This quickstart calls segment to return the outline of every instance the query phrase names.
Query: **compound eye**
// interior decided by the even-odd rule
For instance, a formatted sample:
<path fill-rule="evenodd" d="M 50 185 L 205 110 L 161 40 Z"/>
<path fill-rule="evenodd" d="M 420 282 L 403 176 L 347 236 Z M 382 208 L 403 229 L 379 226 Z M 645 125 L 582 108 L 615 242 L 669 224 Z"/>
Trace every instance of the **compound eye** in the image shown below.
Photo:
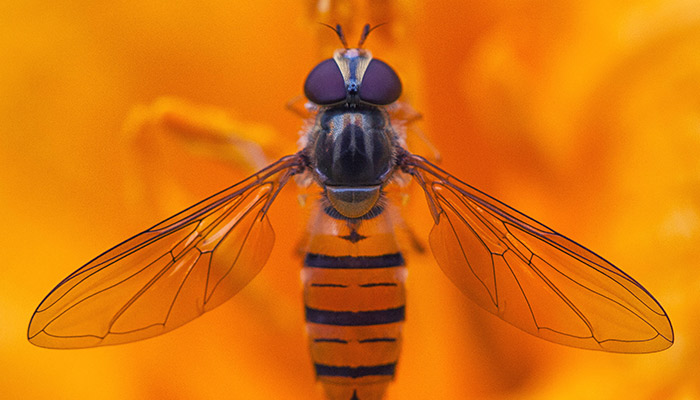
<path fill-rule="evenodd" d="M 331 58 L 323 61 L 316 66 L 308 75 L 304 85 L 305 96 L 312 102 L 321 105 L 327 105 L 341 102 L 346 99 L 346 91 L 344 79 L 340 70 L 335 60 Z"/>
<path fill-rule="evenodd" d="M 360 99 L 367 103 L 379 105 L 386 105 L 392 103 L 398 99 L 401 94 L 402 88 L 401 82 L 397 74 L 389 65 L 382 61 L 377 59 L 372 59 L 367 67 L 361 82 L 359 93 Z"/>

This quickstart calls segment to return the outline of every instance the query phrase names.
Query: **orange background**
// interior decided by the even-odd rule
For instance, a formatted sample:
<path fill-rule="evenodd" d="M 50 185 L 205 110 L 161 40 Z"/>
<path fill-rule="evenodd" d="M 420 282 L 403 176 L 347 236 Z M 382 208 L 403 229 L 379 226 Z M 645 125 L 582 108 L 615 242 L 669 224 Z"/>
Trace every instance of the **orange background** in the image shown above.
<path fill-rule="evenodd" d="M 59 4 L 33 1 L 0 5 L 0 216 L 4 222 L 0 233 L 0 397 L 7 399 L 318 399 L 304 336 L 298 260 L 291 258 L 302 224 L 292 189 L 270 211 L 278 242 L 263 273 L 231 301 L 177 331 L 155 339 L 122 346 L 74 351 L 44 350 L 25 341 L 26 326 L 36 305 L 59 280 L 105 249 L 241 178 L 243 173 L 215 157 L 199 155 L 173 142 L 145 150 L 122 133 L 122 124 L 133 107 L 166 95 L 226 109 L 252 131 L 270 129 L 283 141 L 294 142 L 301 122 L 283 104 L 300 93 L 305 74 L 337 44 L 332 32 L 314 22 L 346 23 L 349 43 L 354 43 L 362 23 L 389 23 L 372 34 L 366 46 L 397 69 L 404 82 L 406 99 L 425 115 L 421 125 L 441 151 L 445 169 L 606 256 L 645 285 L 666 308 L 676 330 L 676 343 L 668 351 L 647 355 L 619 355 L 571 349 L 532 338 L 473 306 L 453 287 L 427 255 L 409 256 L 408 311 L 403 355 L 388 399 L 620 399 L 700 399 L 697 361 L 700 357 L 700 276 L 698 244 L 700 213 L 700 7 L 690 1 L 605 1 L 419 2 L 400 0 L 367 3 L 328 1 L 330 12 L 319 11 L 313 2 L 182 2 L 125 1 L 112 5 L 76 1 Z M 413 202 L 416 230 L 426 239 L 431 222 L 420 196 Z"/>

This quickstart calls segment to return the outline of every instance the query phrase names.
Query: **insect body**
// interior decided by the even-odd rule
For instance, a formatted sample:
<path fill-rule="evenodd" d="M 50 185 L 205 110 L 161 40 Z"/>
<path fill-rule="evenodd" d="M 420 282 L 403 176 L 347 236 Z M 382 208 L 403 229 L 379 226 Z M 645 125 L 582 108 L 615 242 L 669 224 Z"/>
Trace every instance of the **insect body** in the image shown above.
<path fill-rule="evenodd" d="M 405 262 L 394 234 L 399 214 L 387 197 L 392 185 L 411 176 L 424 191 L 435 225 L 430 234 L 430 246 L 441 269 L 464 293 L 482 307 L 524 331 L 550 341 L 576 347 L 614 352 L 641 353 L 663 350 L 673 343 L 673 330 L 664 309 L 638 282 L 593 252 L 463 182 L 406 149 L 404 132 L 392 117 L 402 85 L 393 69 L 360 47 L 370 30 L 366 25 L 359 47 L 348 49 L 339 26 L 336 31 L 346 47 L 313 68 L 305 83 L 305 94 L 315 112 L 302 139 L 300 151 L 279 160 L 250 177 L 110 249 L 64 279 L 40 304 L 29 323 L 28 339 L 37 346 L 56 348 L 76 348 L 124 343 L 159 335 L 186 323 L 232 297 L 258 273 L 269 256 L 275 236 L 266 214 L 280 190 L 293 176 L 301 185 L 316 185 L 320 190 L 310 222 L 303 268 L 304 304 L 312 362 L 329 400 L 380 400 L 396 371 L 405 311 Z"/>
<path fill-rule="evenodd" d="M 309 240 L 303 271 L 305 310 L 311 353 L 316 373 L 330 399 L 379 399 L 394 375 L 400 349 L 401 329 L 405 314 L 404 261 L 395 239 L 390 215 L 382 192 L 396 170 L 397 151 L 401 148 L 402 139 L 392 126 L 389 115 L 382 106 L 395 102 L 401 91 L 400 80 L 393 70 L 380 60 L 373 59 L 369 51 L 357 48 L 336 51 L 334 57 L 318 64 L 309 75 L 305 83 L 305 95 L 320 107 L 315 124 L 308 134 L 306 149 L 315 181 L 324 189 L 324 196 L 310 225 Z"/>

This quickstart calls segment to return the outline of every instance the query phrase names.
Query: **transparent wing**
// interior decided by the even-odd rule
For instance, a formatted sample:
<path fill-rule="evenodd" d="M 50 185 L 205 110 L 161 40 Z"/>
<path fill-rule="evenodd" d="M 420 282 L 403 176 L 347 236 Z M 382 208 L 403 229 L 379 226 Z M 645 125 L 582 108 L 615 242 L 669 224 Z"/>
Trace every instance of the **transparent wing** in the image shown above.
<path fill-rule="evenodd" d="M 74 272 L 53 289 L 36 310 L 29 325 L 28 338 L 35 345 L 52 348 L 81 348 L 131 342 L 162 334 L 184 324 L 228 300 L 248 283 L 261 269 L 269 256 L 274 240 L 274 234 L 266 215 L 268 207 L 280 189 L 301 165 L 300 156 L 294 155 L 283 158 L 249 178 L 195 205 L 112 248 Z"/>
<path fill-rule="evenodd" d="M 613 352 L 643 353 L 663 350 L 673 344 L 673 331 L 667 315 L 658 302 L 637 282 L 621 270 L 591 251 L 508 206 L 455 178 L 419 156 L 406 155 L 402 165 L 423 187 L 436 224 L 430 233 L 430 244 L 437 262 L 446 275 L 469 297 L 483 308 L 524 331 L 547 340 L 569 346 Z"/>

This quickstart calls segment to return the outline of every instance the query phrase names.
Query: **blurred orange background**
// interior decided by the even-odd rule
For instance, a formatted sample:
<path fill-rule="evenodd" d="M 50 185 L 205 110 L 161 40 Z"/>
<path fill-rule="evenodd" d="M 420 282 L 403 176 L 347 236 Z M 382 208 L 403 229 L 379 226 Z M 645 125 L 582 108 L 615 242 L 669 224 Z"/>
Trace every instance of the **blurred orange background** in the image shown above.
<path fill-rule="evenodd" d="M 425 115 L 420 125 L 442 152 L 444 169 L 602 254 L 645 285 L 664 306 L 674 325 L 677 343 L 666 352 L 644 355 L 607 354 L 567 348 L 530 337 L 472 305 L 440 272 L 430 255 L 409 255 L 408 309 L 403 356 L 387 399 L 700 399 L 700 381 L 695 371 L 700 354 L 700 286 L 699 249 L 700 192 L 700 7 L 689 1 L 608 1 L 416 2 L 408 0 L 361 2 L 316 1 L 258 2 L 250 1 L 160 2 L 142 1 L 105 2 L 5 2 L 0 9 L 0 213 L 4 222 L 0 235 L 0 397 L 7 399 L 321 399 L 306 350 L 299 276 L 300 261 L 291 257 L 304 219 L 289 188 L 270 211 L 278 242 L 264 271 L 233 300 L 169 335 L 128 345 L 84 350 L 58 351 L 33 347 L 25 337 L 30 316 L 45 294 L 65 276 L 109 247 L 242 178 L 245 173 L 215 156 L 189 151 L 186 144 L 164 138 L 158 148 L 145 147 L 123 133 L 122 125 L 133 108 L 167 95 L 224 109 L 246 130 L 276 134 L 282 143 L 296 140 L 301 121 L 283 106 L 301 91 L 306 73 L 338 44 L 331 31 L 315 22 L 344 23 L 353 44 L 364 22 L 388 24 L 371 34 L 366 47 L 394 66 L 404 80 L 405 98 Z M 410 204 L 417 231 L 426 239 L 431 222 L 421 196 Z"/>

